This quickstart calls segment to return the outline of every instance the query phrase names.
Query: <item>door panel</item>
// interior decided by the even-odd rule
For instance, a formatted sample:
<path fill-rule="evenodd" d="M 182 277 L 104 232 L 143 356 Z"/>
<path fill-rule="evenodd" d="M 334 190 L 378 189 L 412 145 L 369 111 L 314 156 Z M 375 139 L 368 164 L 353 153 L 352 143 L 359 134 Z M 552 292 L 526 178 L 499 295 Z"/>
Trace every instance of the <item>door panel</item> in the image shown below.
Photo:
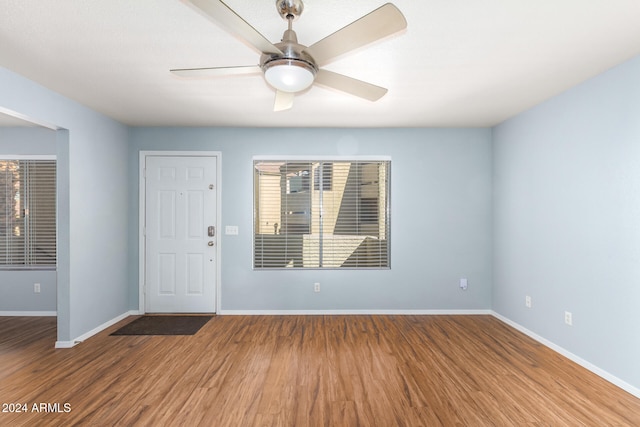
<path fill-rule="evenodd" d="M 187 271 L 188 275 L 187 282 L 187 294 L 192 295 L 199 295 L 203 294 L 204 288 L 204 281 L 203 272 L 205 263 L 202 254 L 187 254 Z"/>
<path fill-rule="evenodd" d="M 164 295 L 175 295 L 176 291 L 176 258 L 175 254 L 166 254 L 160 253 L 158 256 L 158 262 L 157 264 L 159 269 L 158 273 L 159 285 L 159 294 Z"/>
<path fill-rule="evenodd" d="M 146 217 L 145 311 L 152 312 L 187 313 L 192 312 L 214 312 L 216 305 L 216 237 L 208 237 L 207 228 L 216 224 L 216 157 L 148 156 L 146 160 Z"/>
<path fill-rule="evenodd" d="M 159 205 L 157 209 L 157 213 L 158 217 L 157 220 L 160 225 L 160 229 L 159 238 L 172 240 L 176 237 L 175 233 L 176 217 L 176 199 L 174 191 L 158 191 L 158 201 Z"/>
<path fill-rule="evenodd" d="M 187 194 L 187 204 L 188 214 L 186 219 L 187 221 L 188 239 L 203 239 L 205 228 L 203 213 L 204 203 L 204 193 L 200 191 L 189 191 Z"/>

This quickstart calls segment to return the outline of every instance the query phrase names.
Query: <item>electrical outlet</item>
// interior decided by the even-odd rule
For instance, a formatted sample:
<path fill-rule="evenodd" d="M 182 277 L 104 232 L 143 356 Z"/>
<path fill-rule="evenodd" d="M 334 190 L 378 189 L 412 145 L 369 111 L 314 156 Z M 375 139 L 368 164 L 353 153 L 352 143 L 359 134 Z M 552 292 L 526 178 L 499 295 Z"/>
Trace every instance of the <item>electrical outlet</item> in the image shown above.
<path fill-rule="evenodd" d="M 567 311 L 565 311 L 565 324 L 572 326 L 572 313 Z"/>
<path fill-rule="evenodd" d="M 465 278 L 461 278 L 459 284 L 460 289 L 466 291 L 468 288 L 468 280 Z"/>
<path fill-rule="evenodd" d="M 532 306 L 532 301 L 531 296 L 528 296 L 528 294 L 525 298 L 525 305 L 527 308 L 531 308 Z"/>
<path fill-rule="evenodd" d="M 314 292 L 318 293 L 319 291 L 320 293 L 320 284 L 321 283 L 318 282 L 314 283 Z"/>
<path fill-rule="evenodd" d="M 34 293 L 40 293 L 41 291 L 41 284 L 39 283 L 34 283 Z"/>

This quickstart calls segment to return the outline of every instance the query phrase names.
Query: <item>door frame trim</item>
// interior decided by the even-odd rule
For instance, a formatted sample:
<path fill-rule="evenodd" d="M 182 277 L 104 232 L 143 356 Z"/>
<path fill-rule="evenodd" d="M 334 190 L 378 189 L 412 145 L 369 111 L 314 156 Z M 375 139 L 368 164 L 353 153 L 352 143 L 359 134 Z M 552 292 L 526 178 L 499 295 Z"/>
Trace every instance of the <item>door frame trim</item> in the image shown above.
<path fill-rule="evenodd" d="M 139 226 L 138 231 L 139 243 L 138 248 L 139 252 L 138 256 L 139 286 L 139 310 L 140 314 L 146 313 L 145 305 L 146 257 L 145 221 L 146 217 L 146 193 L 145 172 L 146 158 L 154 156 L 179 157 L 214 157 L 216 162 L 216 227 L 218 234 L 216 256 L 215 260 L 216 264 L 215 294 L 216 298 L 215 313 L 220 312 L 221 302 L 221 254 L 222 250 L 221 227 L 221 212 L 222 174 L 221 170 L 222 154 L 220 151 L 139 151 Z"/>

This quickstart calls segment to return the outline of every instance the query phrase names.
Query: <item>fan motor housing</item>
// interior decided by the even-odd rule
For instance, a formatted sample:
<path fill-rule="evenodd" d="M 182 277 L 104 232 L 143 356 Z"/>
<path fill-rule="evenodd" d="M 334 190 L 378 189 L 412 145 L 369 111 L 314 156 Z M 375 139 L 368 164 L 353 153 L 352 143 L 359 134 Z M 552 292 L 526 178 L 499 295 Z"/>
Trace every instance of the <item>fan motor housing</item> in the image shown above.
<path fill-rule="evenodd" d="M 262 54 L 260 61 L 261 66 L 263 69 L 269 64 L 274 61 L 287 60 L 294 62 L 302 62 L 307 64 L 314 69 L 314 75 L 318 69 L 312 56 L 303 50 L 307 46 L 300 45 L 296 43 L 286 42 L 282 42 L 274 45 L 284 53 L 282 54 Z"/>

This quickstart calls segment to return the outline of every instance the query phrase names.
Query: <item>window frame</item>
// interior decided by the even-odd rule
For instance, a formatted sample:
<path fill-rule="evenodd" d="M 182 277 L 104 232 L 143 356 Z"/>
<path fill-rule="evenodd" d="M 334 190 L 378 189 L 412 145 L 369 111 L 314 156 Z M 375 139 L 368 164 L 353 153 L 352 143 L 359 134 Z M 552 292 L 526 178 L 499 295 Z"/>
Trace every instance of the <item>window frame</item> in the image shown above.
<path fill-rule="evenodd" d="M 54 185 L 55 189 L 54 208 L 55 213 L 54 217 L 55 255 L 55 262 L 52 264 L 27 264 L 26 262 L 22 264 L 0 264 L 0 271 L 56 271 L 58 262 L 58 190 L 58 186 L 57 182 L 58 178 L 58 163 L 56 155 L 37 154 L 35 155 L 24 155 L 0 154 L 0 161 L 51 161 L 55 162 L 55 181 Z"/>
<path fill-rule="evenodd" d="M 391 246 L 391 205 L 392 157 L 385 155 L 325 156 L 311 155 L 307 156 L 301 155 L 254 155 L 251 163 L 252 171 L 252 243 L 252 270 L 261 271 L 291 270 L 295 271 L 314 270 L 390 270 L 392 265 Z M 267 162 L 310 163 L 319 162 L 330 163 L 332 176 L 329 185 L 324 184 L 316 186 L 313 177 L 309 178 L 309 187 L 317 192 L 321 186 L 324 192 L 333 188 L 333 172 L 335 163 L 346 162 L 368 163 L 387 162 L 385 187 L 384 214 L 386 220 L 385 229 L 386 237 L 385 241 L 386 247 L 386 265 L 382 266 L 302 266 L 292 267 L 288 266 L 276 267 L 265 267 L 256 265 L 256 231 L 257 211 L 256 204 L 258 203 L 256 186 L 258 182 L 254 175 L 256 162 Z M 323 173 L 327 170 L 323 168 Z"/>

